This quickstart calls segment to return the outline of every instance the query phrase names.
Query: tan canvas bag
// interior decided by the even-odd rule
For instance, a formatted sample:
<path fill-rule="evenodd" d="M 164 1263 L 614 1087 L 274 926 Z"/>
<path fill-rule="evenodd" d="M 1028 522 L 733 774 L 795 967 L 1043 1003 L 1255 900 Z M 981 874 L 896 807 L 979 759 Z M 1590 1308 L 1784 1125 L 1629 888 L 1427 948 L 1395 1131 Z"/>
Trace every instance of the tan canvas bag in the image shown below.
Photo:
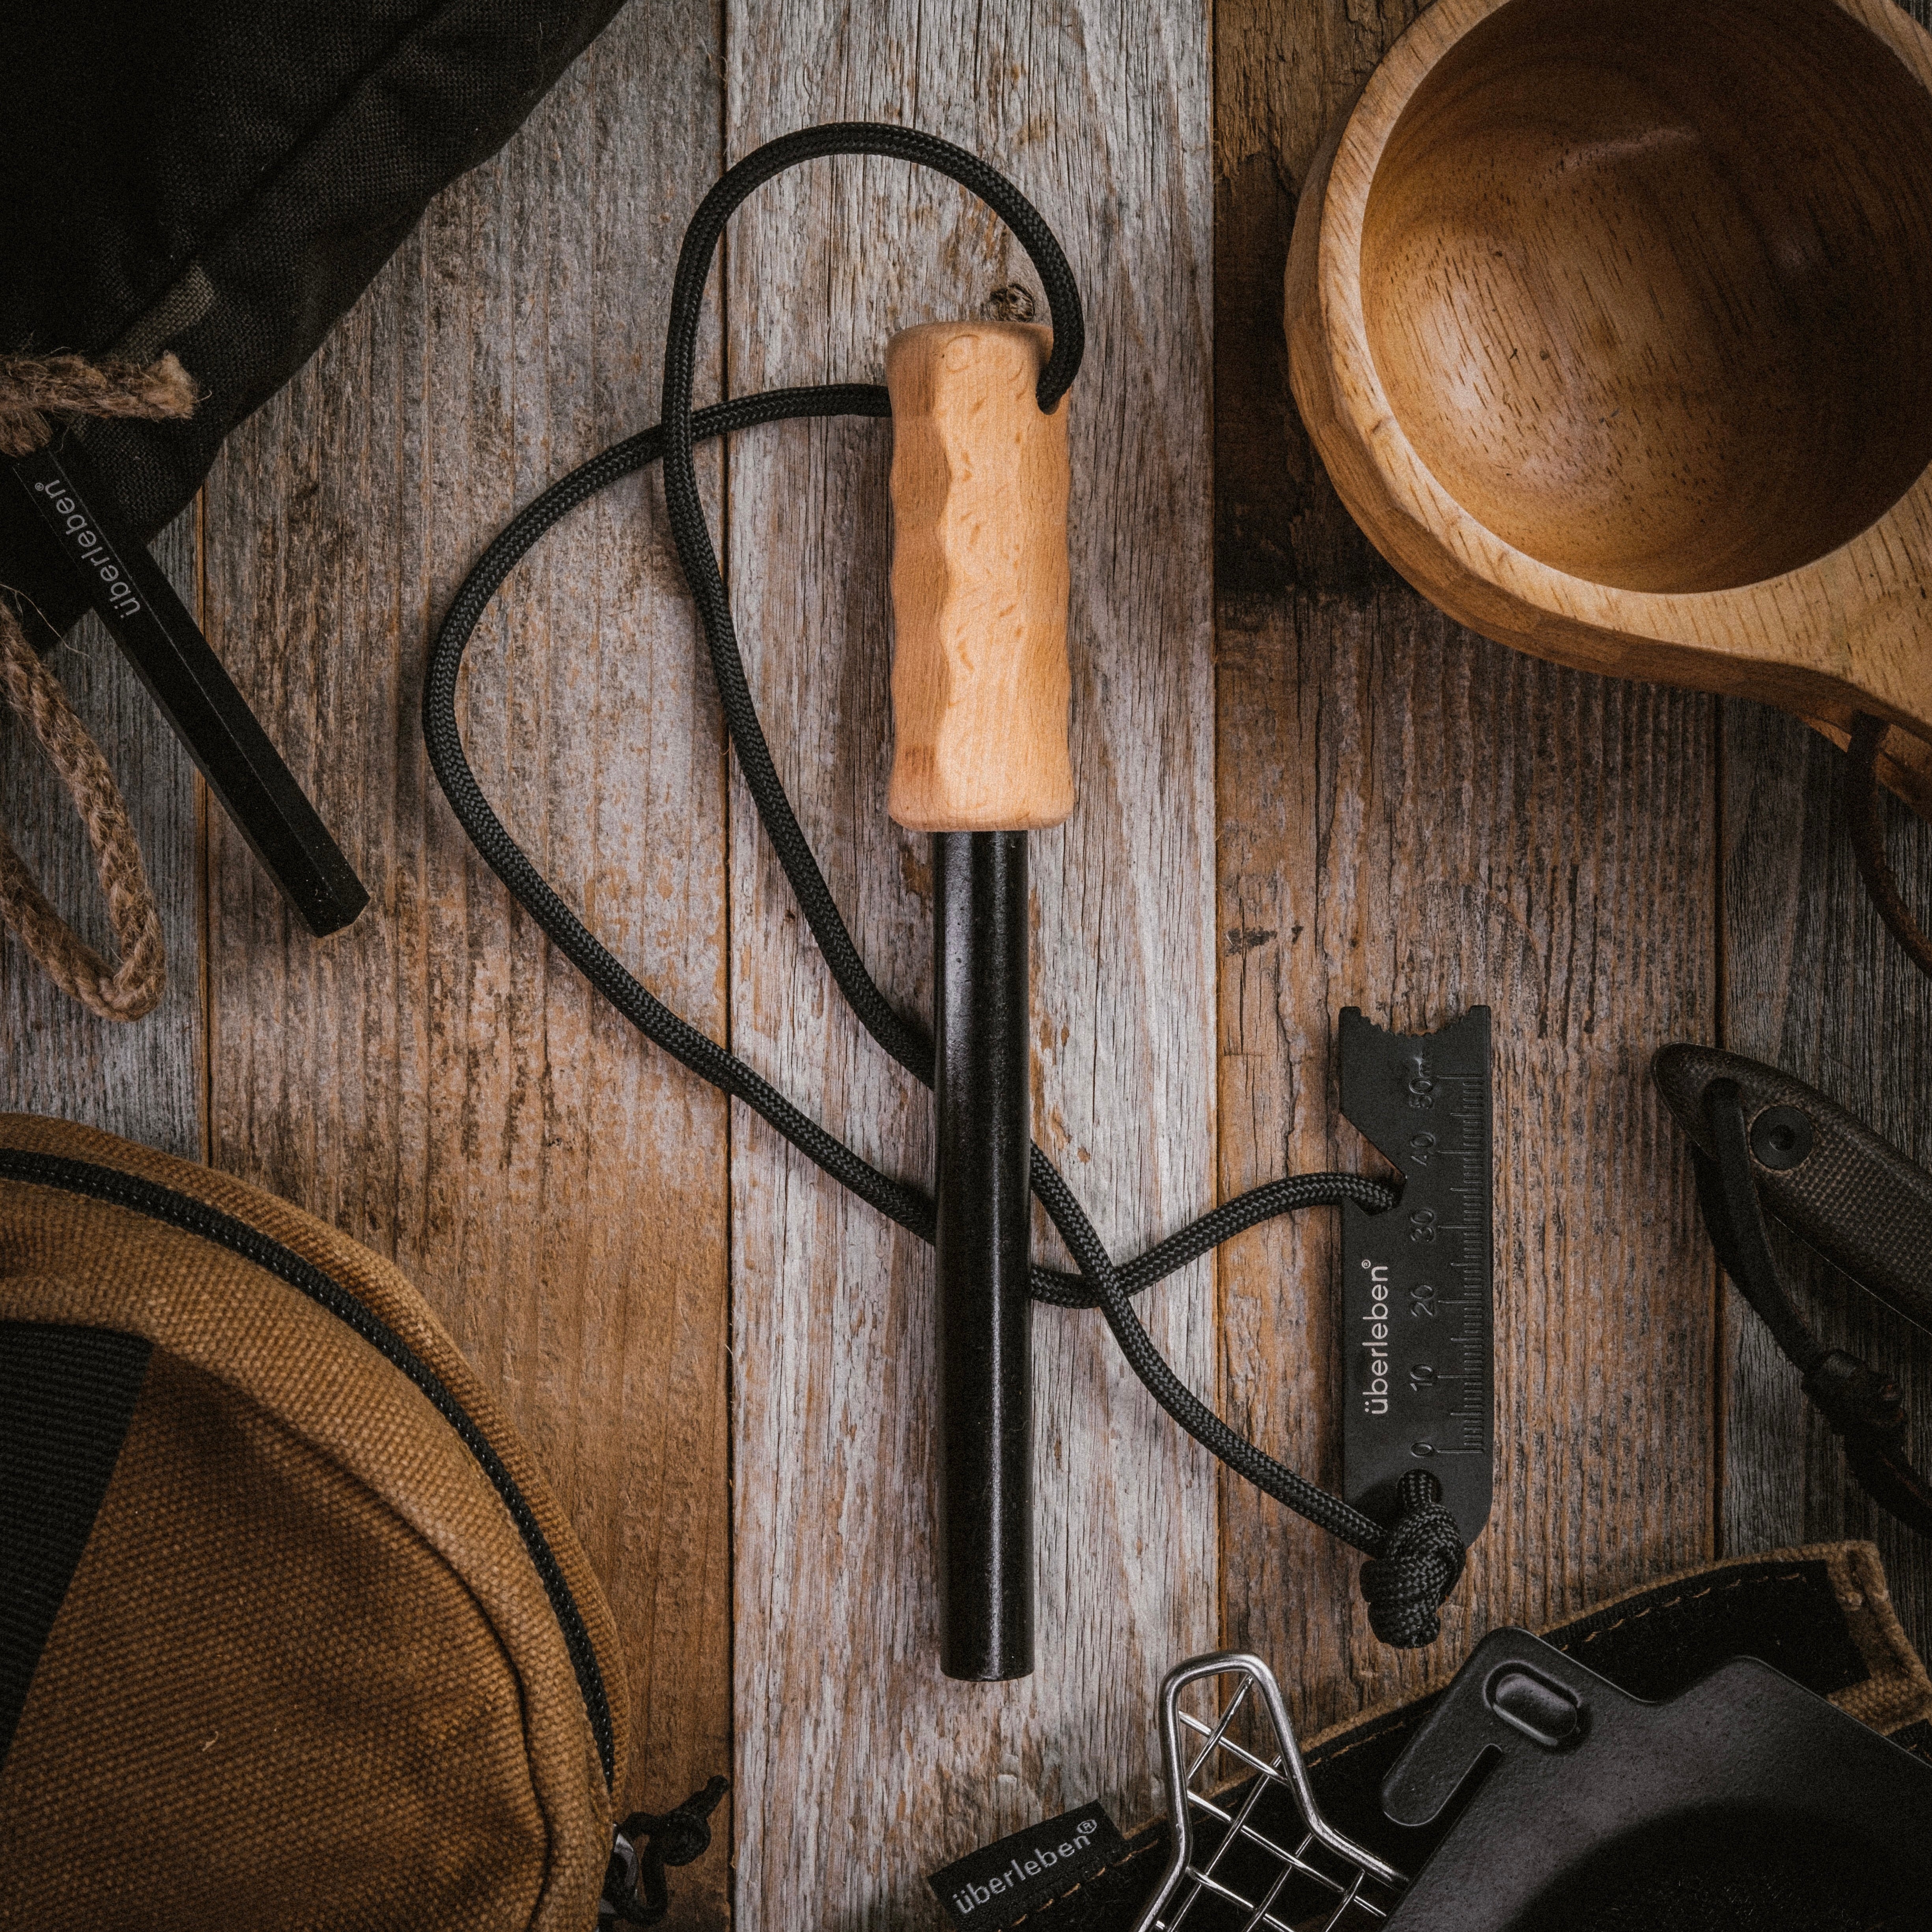
<path fill-rule="evenodd" d="M 71 1125 L 4 1116 L 0 1130 L 0 1926 L 251 1928 L 590 1928 L 613 1854 L 612 1792 L 623 1777 L 626 1699 L 611 1612 L 561 1508 L 530 1454 L 416 1292 L 395 1268 L 287 1204 L 208 1170 Z"/>

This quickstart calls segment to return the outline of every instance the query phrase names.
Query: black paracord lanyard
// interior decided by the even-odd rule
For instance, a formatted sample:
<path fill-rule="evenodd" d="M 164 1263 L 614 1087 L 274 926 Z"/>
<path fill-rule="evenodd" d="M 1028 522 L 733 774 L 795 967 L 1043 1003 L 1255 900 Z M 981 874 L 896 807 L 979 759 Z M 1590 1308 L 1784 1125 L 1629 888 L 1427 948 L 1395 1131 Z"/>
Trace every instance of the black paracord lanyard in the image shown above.
<path fill-rule="evenodd" d="M 1053 325 L 1053 350 L 1037 386 L 1040 407 L 1051 410 L 1073 382 L 1084 346 L 1080 295 L 1061 250 L 1041 217 L 1012 184 L 971 154 L 935 137 L 895 126 L 852 122 L 806 130 L 768 143 L 731 169 L 707 194 L 685 234 L 676 274 L 665 352 L 662 424 L 609 448 L 548 488 L 496 536 L 460 586 L 430 650 L 424 697 L 424 732 L 432 767 L 464 830 L 512 895 L 608 1002 L 649 1038 L 706 1081 L 751 1106 L 809 1159 L 884 1214 L 929 1243 L 935 1214 L 930 1196 L 883 1173 L 806 1116 L 743 1063 L 663 1006 L 581 923 L 508 833 L 475 781 L 456 722 L 456 691 L 464 650 L 491 596 L 550 526 L 610 483 L 662 459 L 669 522 L 686 580 L 700 613 L 730 739 L 748 789 L 815 941 L 844 997 L 877 1043 L 926 1087 L 933 1084 L 932 1040 L 892 1009 L 862 962 L 780 782 L 752 701 L 722 576 L 698 495 L 692 454 L 697 442 L 776 420 L 891 414 L 884 386 L 846 384 L 777 390 L 692 411 L 692 387 L 704 285 L 729 215 L 760 184 L 804 160 L 836 154 L 880 154 L 934 169 L 975 193 L 1006 223 L 1039 272 Z M 1289 1210 L 1353 1200 L 1373 1213 L 1394 1205 L 1394 1191 L 1363 1176 L 1336 1174 L 1290 1177 L 1251 1190 L 1118 1268 L 1062 1177 L 1036 1144 L 1031 1154 L 1031 1186 L 1079 1268 L 1078 1275 L 1035 1266 L 1034 1298 L 1064 1307 L 1100 1307 L 1132 1369 L 1159 1403 L 1196 1439 L 1256 1486 L 1370 1556 L 1360 1580 L 1376 1634 L 1394 1646 L 1421 1646 L 1438 1635 L 1439 1606 L 1462 1572 L 1464 1547 L 1434 1478 L 1423 1470 L 1404 1478 L 1396 1520 L 1388 1527 L 1295 1475 L 1237 1433 L 1175 1376 L 1138 1321 L 1129 1298 L 1246 1228 Z"/>

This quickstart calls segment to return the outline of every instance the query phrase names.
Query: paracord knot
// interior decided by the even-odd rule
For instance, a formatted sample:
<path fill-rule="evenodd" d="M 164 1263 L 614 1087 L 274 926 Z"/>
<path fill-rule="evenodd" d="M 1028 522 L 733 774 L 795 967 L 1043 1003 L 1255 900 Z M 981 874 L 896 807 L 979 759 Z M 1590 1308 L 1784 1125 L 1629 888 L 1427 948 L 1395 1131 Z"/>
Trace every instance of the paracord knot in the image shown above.
<path fill-rule="evenodd" d="M 1467 1553 L 1454 1516 L 1442 1501 L 1442 1485 L 1430 1471 L 1417 1468 L 1406 1473 L 1397 1484 L 1398 1510 L 1381 1556 L 1364 1562 L 1360 1573 L 1360 1586 L 1376 1637 L 1394 1647 L 1419 1648 L 1432 1642 L 1440 1631 L 1439 1609 L 1460 1579 Z"/>
<path fill-rule="evenodd" d="M 704 1854 L 712 1842 L 708 1820 L 729 1788 L 727 1779 L 715 1775 L 702 1790 L 692 1795 L 664 1815 L 634 1812 L 618 1827 L 602 1903 L 600 1922 L 650 1926 L 667 1916 L 669 1905 L 665 1868 L 688 1864 Z"/>

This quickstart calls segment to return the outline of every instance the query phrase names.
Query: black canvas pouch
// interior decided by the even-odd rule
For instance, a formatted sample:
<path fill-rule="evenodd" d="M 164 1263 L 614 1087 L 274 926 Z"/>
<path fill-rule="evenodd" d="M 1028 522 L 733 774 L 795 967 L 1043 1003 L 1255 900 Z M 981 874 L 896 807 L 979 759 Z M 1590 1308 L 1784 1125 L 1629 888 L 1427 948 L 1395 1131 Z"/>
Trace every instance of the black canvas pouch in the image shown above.
<path fill-rule="evenodd" d="M 184 422 L 100 420 L 74 424 L 100 484 L 100 515 L 145 543 L 190 501 L 226 434 L 290 379 L 401 242 L 438 189 L 498 149 L 621 3 L 610 0 L 118 0 L 82 10 L 53 0 L 17 0 L 8 10 L 8 112 L 0 123 L 0 355 L 70 353 L 144 364 L 172 350 L 200 392 L 194 416 Z M 86 589 L 21 491 L 0 490 L 0 570 L 32 640 L 44 649 L 82 614 Z"/>

